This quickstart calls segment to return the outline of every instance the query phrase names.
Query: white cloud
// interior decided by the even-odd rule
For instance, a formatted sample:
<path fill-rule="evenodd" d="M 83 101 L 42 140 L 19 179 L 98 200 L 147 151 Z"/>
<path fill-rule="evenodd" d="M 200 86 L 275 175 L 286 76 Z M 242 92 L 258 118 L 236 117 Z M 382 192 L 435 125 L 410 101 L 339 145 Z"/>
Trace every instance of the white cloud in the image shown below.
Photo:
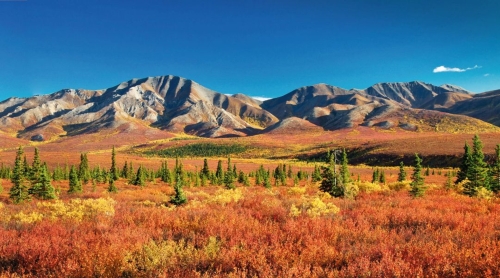
<path fill-rule="evenodd" d="M 433 73 L 448 72 L 464 72 L 469 70 L 478 69 L 476 68 L 481 68 L 481 66 L 475 65 L 474 67 L 470 67 L 463 69 L 454 67 L 454 68 L 449 67 L 441 66 L 436 67 L 433 71 Z"/>
<path fill-rule="evenodd" d="M 483 75 L 485 77 L 487 77 L 491 74 L 488 73 Z"/>
<path fill-rule="evenodd" d="M 272 98 L 260 97 L 251 97 L 253 98 L 260 101 L 265 101 L 270 99 Z"/>

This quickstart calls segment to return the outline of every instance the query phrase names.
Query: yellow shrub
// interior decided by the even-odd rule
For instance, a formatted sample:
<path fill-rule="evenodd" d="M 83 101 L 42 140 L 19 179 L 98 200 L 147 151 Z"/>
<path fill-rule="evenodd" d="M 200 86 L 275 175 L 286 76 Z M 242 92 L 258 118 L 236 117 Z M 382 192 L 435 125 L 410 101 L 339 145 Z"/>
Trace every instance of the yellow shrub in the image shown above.
<path fill-rule="evenodd" d="M 493 198 L 494 196 L 493 192 L 484 187 L 479 187 L 476 191 L 475 196 L 480 199 L 484 199 L 489 200 Z"/>
<path fill-rule="evenodd" d="M 306 213 L 312 218 L 325 215 L 332 215 L 337 214 L 340 210 L 338 207 L 333 204 L 329 203 L 325 203 L 319 198 L 314 198 L 309 204 L 306 210 Z"/>
<path fill-rule="evenodd" d="M 321 216 L 331 216 L 337 214 L 340 210 L 338 207 L 331 203 L 325 203 L 320 197 L 316 197 L 311 200 L 306 200 L 304 197 L 304 201 L 300 208 L 293 204 L 290 209 L 289 215 L 292 217 L 297 217 L 301 215 L 303 211 L 310 217 L 314 218 Z"/>
<path fill-rule="evenodd" d="M 26 214 L 22 211 L 16 214 L 11 217 L 11 220 L 25 224 L 29 224 L 38 222 L 42 221 L 43 217 L 43 215 L 42 214 L 37 212 L 33 212 Z"/>
<path fill-rule="evenodd" d="M 215 196 L 207 200 L 209 202 L 213 202 L 222 205 L 224 205 L 231 202 L 237 202 L 244 197 L 240 189 L 228 190 L 221 189 L 216 192 Z"/>
<path fill-rule="evenodd" d="M 0 203 L 0 209 L 3 209 L 4 207 L 4 205 L 1 201 Z"/>
<path fill-rule="evenodd" d="M 100 198 L 98 199 L 88 199 L 84 200 L 78 199 L 73 199 L 68 203 L 58 200 L 51 202 L 39 202 L 37 205 L 43 215 L 53 220 L 58 219 L 70 219 L 80 221 L 86 218 L 91 218 L 98 215 L 113 216 L 115 212 L 114 206 L 117 202 L 110 198 Z"/>
<path fill-rule="evenodd" d="M 216 237 L 210 236 L 207 244 L 204 249 L 205 253 L 210 259 L 214 259 L 218 253 L 219 252 L 221 243 L 220 242 Z"/>
<path fill-rule="evenodd" d="M 404 190 L 409 190 L 410 188 L 410 181 L 406 181 L 402 182 L 395 182 L 387 184 L 388 188 L 391 190 L 399 191 Z"/>
<path fill-rule="evenodd" d="M 366 193 L 382 191 L 383 190 L 382 186 L 378 183 L 373 183 L 365 181 L 364 182 L 360 182 L 357 184 L 360 192 L 368 192 Z"/>
<path fill-rule="evenodd" d="M 291 195 L 302 195 L 306 192 L 306 188 L 304 187 L 292 187 L 288 189 L 288 193 Z"/>

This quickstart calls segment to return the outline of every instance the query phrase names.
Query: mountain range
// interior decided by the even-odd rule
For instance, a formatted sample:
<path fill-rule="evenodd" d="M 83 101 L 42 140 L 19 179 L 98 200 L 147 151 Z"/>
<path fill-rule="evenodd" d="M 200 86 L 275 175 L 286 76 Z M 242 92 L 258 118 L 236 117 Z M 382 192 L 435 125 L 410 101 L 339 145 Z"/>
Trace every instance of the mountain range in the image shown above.
<path fill-rule="evenodd" d="M 103 90 L 66 89 L 51 94 L 22 98 L 13 97 L 0 102 L 0 132 L 15 137 L 40 141 L 122 127 L 133 128 L 161 129 L 176 133 L 185 133 L 206 137 L 246 136 L 271 132 L 302 132 L 312 129 L 333 130 L 363 126 L 392 130 L 456 132 L 500 130 L 500 90 L 476 94 L 454 85 L 437 86 L 420 82 L 378 83 L 364 90 L 354 89 L 348 90 L 325 84 L 318 84 L 299 88 L 279 97 L 263 101 L 241 94 L 229 96 L 209 89 L 191 80 L 176 76 L 170 75 L 131 80 Z"/>

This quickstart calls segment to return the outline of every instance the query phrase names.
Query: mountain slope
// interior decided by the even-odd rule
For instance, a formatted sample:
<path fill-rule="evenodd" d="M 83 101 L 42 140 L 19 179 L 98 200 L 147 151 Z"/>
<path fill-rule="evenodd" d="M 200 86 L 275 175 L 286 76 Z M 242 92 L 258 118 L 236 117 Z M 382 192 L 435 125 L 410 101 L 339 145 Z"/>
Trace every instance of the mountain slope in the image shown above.
<path fill-rule="evenodd" d="M 239 99 L 224 95 L 208 89 L 190 80 L 174 76 L 161 76 L 141 79 L 134 79 L 105 90 L 92 91 L 84 90 L 63 90 L 50 95 L 40 96 L 24 99 L 10 99 L 0 104 L 0 118 L 4 131 L 13 132 L 17 131 L 22 138 L 30 138 L 41 134 L 46 137 L 52 137 L 56 135 L 74 135 L 98 131 L 104 128 L 115 128 L 123 124 L 132 123 L 136 125 L 152 125 L 159 128 L 179 132 L 187 132 L 202 136 L 217 137 L 231 134 L 238 135 L 254 134 L 257 130 L 276 123 L 277 119 L 270 113 L 257 106 L 248 104 Z"/>

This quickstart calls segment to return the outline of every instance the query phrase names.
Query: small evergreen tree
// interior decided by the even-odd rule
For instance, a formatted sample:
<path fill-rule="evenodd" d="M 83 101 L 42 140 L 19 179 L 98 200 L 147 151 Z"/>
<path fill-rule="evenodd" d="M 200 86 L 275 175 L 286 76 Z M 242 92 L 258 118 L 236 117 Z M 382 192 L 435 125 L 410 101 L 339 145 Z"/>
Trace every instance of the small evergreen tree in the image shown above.
<path fill-rule="evenodd" d="M 22 148 L 23 147 L 19 147 L 17 151 L 11 180 L 13 184 L 10 190 L 9 194 L 9 198 L 16 204 L 22 203 L 22 202 L 31 200 L 29 196 L 26 176 L 26 169 L 24 164 L 26 160 L 25 158 L 23 161 L 22 157 L 24 152 Z"/>
<path fill-rule="evenodd" d="M 78 173 L 75 167 L 73 166 L 72 165 L 70 170 L 69 177 L 69 188 L 68 193 L 81 193 L 82 191 L 82 186 L 79 178 Z"/>
<path fill-rule="evenodd" d="M 33 194 L 36 198 L 44 200 L 49 200 L 54 199 L 57 197 L 55 193 L 55 190 L 51 183 L 51 179 L 47 169 L 47 165 L 45 163 L 41 168 L 40 176 L 39 178 L 39 182 L 33 187 L 32 188 L 31 194 Z"/>
<path fill-rule="evenodd" d="M 133 183 L 133 185 L 141 186 L 141 187 L 145 186 L 146 175 L 144 167 L 141 165 L 140 165 L 136 174 L 135 179 Z"/>
<path fill-rule="evenodd" d="M 470 147 L 466 141 L 464 148 L 464 152 L 459 170 L 457 173 L 457 178 L 455 182 L 455 184 L 457 184 L 461 182 L 466 179 L 467 179 L 468 174 L 470 165 L 472 158 Z"/>
<path fill-rule="evenodd" d="M 111 178 L 110 180 L 109 178 L 109 185 L 107 189 L 108 192 L 110 193 L 114 193 L 118 192 L 118 190 L 115 184 L 115 180 Z"/>
<path fill-rule="evenodd" d="M 491 168 L 491 189 L 497 194 L 500 190 L 500 144 L 497 144 L 495 150 L 495 160 Z"/>
<path fill-rule="evenodd" d="M 422 160 L 418 155 L 419 154 L 415 154 L 415 161 L 414 170 L 412 176 L 411 188 L 410 193 L 413 197 L 422 197 L 424 194 L 426 189 L 425 184 L 424 185 L 425 180 L 422 176 L 422 168 L 421 164 Z"/>
<path fill-rule="evenodd" d="M 347 153 L 345 149 L 343 149 L 342 153 L 340 171 L 340 177 L 342 184 L 346 185 L 348 183 L 351 181 L 350 178 L 350 174 L 348 168 L 348 164 Z"/>
<path fill-rule="evenodd" d="M 228 189 L 234 189 L 236 188 L 234 184 L 233 172 L 231 166 L 231 161 L 229 157 L 228 160 L 228 164 L 227 169 L 225 173 L 224 180 L 224 184 L 227 190 Z"/>
<path fill-rule="evenodd" d="M 319 166 L 317 165 L 316 164 L 312 175 L 312 180 L 313 182 L 317 182 L 322 180 L 321 170 Z"/>
<path fill-rule="evenodd" d="M 484 155 L 482 149 L 483 145 L 478 136 L 479 135 L 475 135 L 473 139 L 473 144 L 470 165 L 467 174 L 467 178 L 469 181 L 464 186 L 464 194 L 471 196 L 474 196 L 479 188 L 479 187 L 483 187 L 489 190 L 489 184 L 487 184 L 488 178 L 488 170 L 486 162 L 484 160 Z"/>
<path fill-rule="evenodd" d="M 333 158 L 333 156 L 330 157 L 330 162 L 328 167 L 323 167 L 322 179 L 321 184 L 319 188 L 321 191 L 329 193 L 332 196 L 336 197 L 340 197 L 344 196 L 344 189 L 339 178 L 335 173 L 335 164 Z"/>
<path fill-rule="evenodd" d="M 209 168 L 207 159 L 205 157 L 203 167 L 201 171 L 201 174 L 207 178 L 208 178 L 210 174 L 210 170 Z"/>
<path fill-rule="evenodd" d="M 118 180 L 119 176 L 119 174 L 116 162 L 116 153 L 114 145 L 112 149 L 111 162 L 110 175 L 110 179 L 117 180 Z"/>
<path fill-rule="evenodd" d="M 451 171 L 448 171 L 446 175 L 447 179 L 445 184 L 445 188 L 446 190 L 450 190 L 452 189 L 454 184 L 452 180 L 453 175 L 452 175 Z"/>
<path fill-rule="evenodd" d="M 399 169 L 398 178 L 398 182 L 402 182 L 406 180 L 407 173 L 406 172 L 404 168 L 404 163 L 401 161 Z"/>
<path fill-rule="evenodd" d="M 176 179 L 176 183 L 174 186 L 174 191 L 175 193 L 173 197 L 172 196 L 170 202 L 175 205 L 178 206 L 179 206 L 186 203 L 187 202 L 187 198 L 185 194 L 182 189 L 183 185 L 182 180 L 180 176 L 177 176 Z"/>
<path fill-rule="evenodd" d="M 82 153 L 80 157 L 80 162 L 78 172 L 79 179 L 86 185 L 91 178 L 91 177 L 89 165 L 87 155 L 86 153 Z"/>
<path fill-rule="evenodd" d="M 385 184 L 386 182 L 385 171 L 380 171 L 379 179 L 380 183 Z"/>
<path fill-rule="evenodd" d="M 222 183 L 224 176 L 224 174 L 222 166 L 222 161 L 220 160 L 219 159 L 215 175 L 217 181 L 217 184 L 221 185 L 220 184 Z"/>

